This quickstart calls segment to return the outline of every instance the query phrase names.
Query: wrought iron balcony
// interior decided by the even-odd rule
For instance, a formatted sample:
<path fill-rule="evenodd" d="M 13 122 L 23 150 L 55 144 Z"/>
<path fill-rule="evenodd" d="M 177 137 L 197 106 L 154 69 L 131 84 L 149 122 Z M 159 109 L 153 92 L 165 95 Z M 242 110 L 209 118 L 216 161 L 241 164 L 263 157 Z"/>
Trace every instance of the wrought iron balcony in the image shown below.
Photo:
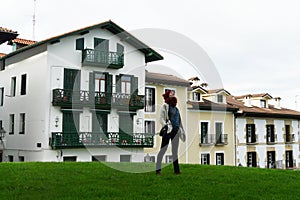
<path fill-rule="evenodd" d="M 55 106 L 69 107 L 80 106 L 94 106 L 97 108 L 110 109 L 112 105 L 120 109 L 124 109 L 135 110 L 144 108 L 144 95 L 131 94 L 127 94 L 113 93 L 113 94 L 105 92 L 97 92 L 81 91 L 83 90 L 77 91 L 62 89 L 53 89 L 53 95 L 52 104 Z"/>
<path fill-rule="evenodd" d="M 287 143 L 287 144 L 295 142 L 295 134 L 286 134 L 285 137 L 285 143 Z"/>
<path fill-rule="evenodd" d="M 228 143 L 228 135 L 226 134 L 222 134 L 218 136 L 214 134 L 208 134 L 204 136 L 201 136 L 200 141 L 200 146 L 205 145 L 227 145 Z"/>
<path fill-rule="evenodd" d="M 122 68 L 124 65 L 124 55 L 116 52 L 101 51 L 92 49 L 84 49 L 82 52 L 82 63 L 85 65 L 91 65 L 95 66 L 112 68 L 117 69 Z"/>
<path fill-rule="evenodd" d="M 145 133 L 125 133 L 109 132 L 105 133 L 85 132 L 73 133 L 53 132 L 50 140 L 52 149 L 71 148 L 97 147 L 117 146 L 120 147 L 153 147 L 153 135 Z"/>

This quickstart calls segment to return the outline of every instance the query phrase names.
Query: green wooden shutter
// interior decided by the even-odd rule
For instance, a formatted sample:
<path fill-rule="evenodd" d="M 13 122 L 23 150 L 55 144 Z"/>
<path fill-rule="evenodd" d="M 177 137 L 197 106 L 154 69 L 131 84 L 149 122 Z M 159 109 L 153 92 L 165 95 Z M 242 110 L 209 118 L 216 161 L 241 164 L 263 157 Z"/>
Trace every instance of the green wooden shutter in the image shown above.
<path fill-rule="evenodd" d="M 84 38 L 78 38 L 80 39 L 76 39 L 76 50 L 84 50 Z"/>
<path fill-rule="evenodd" d="M 105 73 L 105 89 L 106 93 L 105 96 L 106 94 L 107 103 L 111 104 L 109 103 L 111 103 L 112 91 L 112 77 L 113 79 L 112 75 L 111 75 L 107 73 Z"/>
<path fill-rule="evenodd" d="M 64 89 L 78 91 L 80 90 L 80 71 L 78 70 L 73 69 L 69 69 L 65 68 L 64 71 Z"/>
<path fill-rule="evenodd" d="M 124 53 L 124 46 L 118 43 L 117 44 L 117 53 L 121 55 Z"/>
<path fill-rule="evenodd" d="M 89 98 L 91 103 L 94 104 L 95 100 L 95 76 L 94 72 L 90 72 L 89 75 Z"/>
<path fill-rule="evenodd" d="M 131 93 L 137 95 L 138 93 L 138 77 L 132 77 L 131 84 Z"/>
<path fill-rule="evenodd" d="M 116 93 L 121 93 L 121 80 L 122 74 L 118 75 L 116 75 Z"/>

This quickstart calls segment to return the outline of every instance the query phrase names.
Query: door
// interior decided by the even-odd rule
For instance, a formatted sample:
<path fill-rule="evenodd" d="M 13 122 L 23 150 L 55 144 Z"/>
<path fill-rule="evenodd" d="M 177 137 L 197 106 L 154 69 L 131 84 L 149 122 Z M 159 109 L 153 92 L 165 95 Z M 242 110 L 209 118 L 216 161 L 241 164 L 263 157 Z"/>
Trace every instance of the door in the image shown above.
<path fill-rule="evenodd" d="M 106 64 L 108 64 L 109 58 L 109 41 L 105 39 L 99 38 L 94 38 L 94 50 L 95 62 Z"/>
<path fill-rule="evenodd" d="M 64 100 L 70 102 L 70 103 L 74 101 L 79 100 L 80 92 L 80 86 L 81 74 L 79 70 L 65 68 L 64 71 L 64 90 L 63 97 L 64 95 Z"/>

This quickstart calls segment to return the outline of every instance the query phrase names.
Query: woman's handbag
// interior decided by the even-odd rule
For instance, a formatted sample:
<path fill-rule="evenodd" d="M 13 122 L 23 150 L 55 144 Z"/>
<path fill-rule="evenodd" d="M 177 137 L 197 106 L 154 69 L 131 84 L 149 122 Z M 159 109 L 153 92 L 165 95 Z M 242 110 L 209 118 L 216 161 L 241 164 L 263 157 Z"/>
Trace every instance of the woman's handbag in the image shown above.
<path fill-rule="evenodd" d="M 165 134 L 169 134 L 172 130 L 172 125 L 169 119 L 167 122 L 167 125 L 163 126 L 160 131 L 159 134 L 160 136 L 164 136 Z"/>

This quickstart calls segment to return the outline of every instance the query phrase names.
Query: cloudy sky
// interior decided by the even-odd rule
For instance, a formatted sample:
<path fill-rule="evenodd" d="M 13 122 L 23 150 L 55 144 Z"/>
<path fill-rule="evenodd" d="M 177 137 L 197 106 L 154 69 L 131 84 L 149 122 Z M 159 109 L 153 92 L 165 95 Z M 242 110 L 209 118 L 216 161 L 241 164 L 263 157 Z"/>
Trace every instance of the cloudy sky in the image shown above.
<path fill-rule="evenodd" d="M 128 31 L 145 28 L 166 29 L 182 34 L 196 43 L 205 51 L 214 64 L 222 80 L 224 88 L 234 95 L 266 92 L 275 97 L 280 96 L 282 100 L 282 106 L 296 109 L 296 101 L 300 109 L 300 76 L 300 28 L 299 24 L 300 14 L 299 10 L 300 2 L 291 0 L 280 1 L 276 0 L 195 0 L 182 1 L 176 0 L 130 0 L 126 1 L 122 0 L 87 0 L 78 2 L 73 0 L 36 0 L 36 13 L 35 40 L 41 40 L 70 31 L 110 19 Z M 34 0 L 1 0 L 0 26 L 18 31 L 20 38 L 33 39 L 33 29 L 32 22 L 34 6 Z M 179 63 L 166 60 L 164 64 L 169 61 L 171 66 Z M 0 51 L 8 51 L 2 44 Z M 188 69 L 181 63 L 184 69 Z"/>

